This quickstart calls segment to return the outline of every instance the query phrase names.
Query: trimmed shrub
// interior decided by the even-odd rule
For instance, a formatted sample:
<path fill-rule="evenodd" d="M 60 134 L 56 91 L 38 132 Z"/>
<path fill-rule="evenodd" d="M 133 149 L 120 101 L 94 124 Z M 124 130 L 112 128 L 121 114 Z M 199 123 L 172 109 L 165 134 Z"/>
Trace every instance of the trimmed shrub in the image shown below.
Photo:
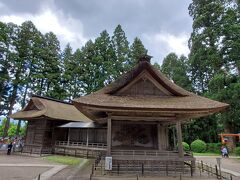
<path fill-rule="evenodd" d="M 207 151 L 206 149 L 207 152 L 215 153 L 219 153 L 220 155 L 221 151 L 221 148 L 222 144 L 220 143 L 206 143 L 207 147 Z"/>
<path fill-rule="evenodd" d="M 188 143 L 184 142 L 182 142 L 183 147 L 184 151 L 189 151 L 190 149 L 190 147 Z"/>
<path fill-rule="evenodd" d="M 205 142 L 201 140 L 198 139 L 194 141 L 191 143 L 191 150 L 194 152 L 201 153 L 206 151 L 206 148 L 207 146 Z"/>
<path fill-rule="evenodd" d="M 236 147 L 234 151 L 236 155 L 240 156 L 240 147 Z"/>

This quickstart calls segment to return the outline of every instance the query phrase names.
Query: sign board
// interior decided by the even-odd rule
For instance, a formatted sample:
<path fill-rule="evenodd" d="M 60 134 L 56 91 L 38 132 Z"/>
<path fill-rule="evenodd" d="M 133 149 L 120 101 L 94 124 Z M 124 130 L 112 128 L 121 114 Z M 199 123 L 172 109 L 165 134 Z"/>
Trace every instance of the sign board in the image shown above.
<path fill-rule="evenodd" d="M 105 170 L 112 170 L 112 157 L 105 157 Z"/>
<path fill-rule="evenodd" d="M 221 158 L 216 158 L 217 163 L 220 168 L 221 162 Z"/>

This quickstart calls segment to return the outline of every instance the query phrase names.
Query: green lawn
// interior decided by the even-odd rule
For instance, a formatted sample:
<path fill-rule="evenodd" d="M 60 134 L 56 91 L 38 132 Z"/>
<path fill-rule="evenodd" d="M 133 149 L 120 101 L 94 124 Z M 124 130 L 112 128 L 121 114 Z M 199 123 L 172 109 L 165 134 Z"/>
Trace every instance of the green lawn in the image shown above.
<path fill-rule="evenodd" d="M 86 161 L 84 160 L 86 159 L 74 157 L 68 156 L 52 155 L 51 156 L 47 156 L 42 159 L 44 159 L 50 162 L 58 163 L 68 165 L 79 165 L 82 161 Z"/>
<path fill-rule="evenodd" d="M 196 156 L 221 156 L 221 154 L 219 153 L 206 152 L 204 153 L 195 153 L 194 151 L 193 155 Z"/>

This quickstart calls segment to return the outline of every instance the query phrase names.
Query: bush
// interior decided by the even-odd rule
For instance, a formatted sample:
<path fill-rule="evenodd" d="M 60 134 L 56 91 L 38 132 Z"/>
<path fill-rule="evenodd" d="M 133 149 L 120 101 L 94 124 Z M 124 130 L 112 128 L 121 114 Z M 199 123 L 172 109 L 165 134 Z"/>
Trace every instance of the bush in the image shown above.
<path fill-rule="evenodd" d="M 240 147 L 236 147 L 234 151 L 236 155 L 240 156 Z"/>
<path fill-rule="evenodd" d="M 206 151 L 206 147 L 207 147 L 205 142 L 201 140 L 198 139 L 196 140 L 191 143 L 191 150 L 194 152 L 201 153 Z"/>
<path fill-rule="evenodd" d="M 190 149 L 190 147 L 188 143 L 184 142 L 182 142 L 183 147 L 184 151 L 189 151 Z"/>
<path fill-rule="evenodd" d="M 213 153 L 219 153 L 220 155 L 221 151 L 221 148 L 222 144 L 220 143 L 206 143 L 207 145 L 207 150 L 205 151 Z"/>

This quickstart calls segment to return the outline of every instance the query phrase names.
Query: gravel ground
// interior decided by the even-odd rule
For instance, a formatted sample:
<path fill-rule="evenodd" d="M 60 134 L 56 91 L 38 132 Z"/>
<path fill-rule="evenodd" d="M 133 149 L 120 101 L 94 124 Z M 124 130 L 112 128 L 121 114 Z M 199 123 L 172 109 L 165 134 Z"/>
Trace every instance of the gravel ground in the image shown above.
<path fill-rule="evenodd" d="M 32 180 L 40 173 L 42 173 L 50 169 L 51 168 L 45 167 L 0 167 L 0 180 Z"/>

